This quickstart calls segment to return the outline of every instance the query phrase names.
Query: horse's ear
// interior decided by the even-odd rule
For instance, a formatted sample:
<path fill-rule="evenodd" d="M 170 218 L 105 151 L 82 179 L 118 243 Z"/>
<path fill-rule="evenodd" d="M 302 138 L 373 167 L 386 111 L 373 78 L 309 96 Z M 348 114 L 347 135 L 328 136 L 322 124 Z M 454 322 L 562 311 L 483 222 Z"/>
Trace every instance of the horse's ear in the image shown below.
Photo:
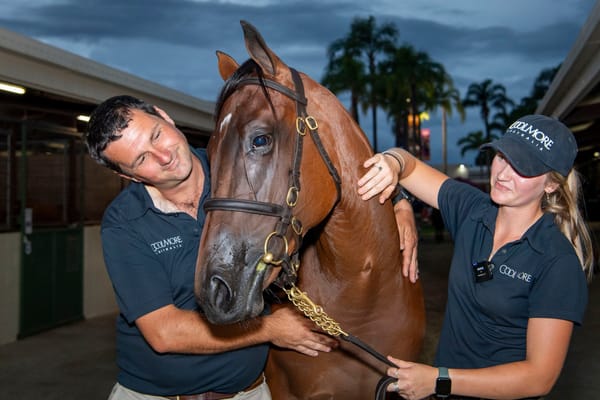
<path fill-rule="evenodd" d="M 218 59 L 218 64 L 219 72 L 223 80 L 226 81 L 230 78 L 232 74 L 236 71 L 239 66 L 235 60 L 232 57 L 225 53 L 220 51 L 215 51 Z"/>
<path fill-rule="evenodd" d="M 248 22 L 242 20 L 240 22 L 242 26 L 247 50 L 252 59 L 260 65 L 263 70 L 269 74 L 274 75 L 276 74 L 276 70 L 277 64 L 283 62 L 272 51 L 266 44 L 264 40 L 256 28 Z"/>

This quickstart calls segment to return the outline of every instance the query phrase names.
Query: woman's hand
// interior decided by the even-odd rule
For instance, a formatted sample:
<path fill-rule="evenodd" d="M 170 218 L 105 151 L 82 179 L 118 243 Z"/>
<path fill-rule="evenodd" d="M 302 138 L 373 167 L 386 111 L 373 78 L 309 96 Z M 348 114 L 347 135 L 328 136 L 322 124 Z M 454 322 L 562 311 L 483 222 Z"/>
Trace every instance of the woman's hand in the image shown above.
<path fill-rule="evenodd" d="M 396 392 L 406 400 L 417 400 L 425 398 L 435 393 L 435 384 L 437 377 L 437 368 L 422 364 L 408 362 L 388 356 L 388 359 L 395 364 L 398 368 L 388 368 L 387 373 L 390 377 L 396 378 L 399 380 L 390 384 L 387 389 L 388 392 Z"/>
<path fill-rule="evenodd" d="M 358 193 L 363 200 L 367 200 L 379 194 L 379 202 L 382 204 L 389 198 L 394 191 L 398 182 L 398 174 L 400 167 L 395 159 L 387 157 L 380 153 L 378 153 L 364 162 L 363 166 L 369 170 L 358 180 Z"/>

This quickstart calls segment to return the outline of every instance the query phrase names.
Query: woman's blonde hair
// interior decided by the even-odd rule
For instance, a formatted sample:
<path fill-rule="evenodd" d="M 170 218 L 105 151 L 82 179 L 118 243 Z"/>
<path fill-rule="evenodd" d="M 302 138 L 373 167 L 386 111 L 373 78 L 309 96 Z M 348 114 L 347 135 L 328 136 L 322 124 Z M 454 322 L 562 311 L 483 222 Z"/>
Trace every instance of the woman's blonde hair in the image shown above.
<path fill-rule="evenodd" d="M 542 210 L 555 214 L 555 221 L 563 233 L 569 240 L 573 246 L 585 272 L 587 272 L 588 280 L 592 279 L 594 259 L 592 239 L 588 228 L 579 209 L 579 202 L 581 199 L 581 185 L 579 175 L 576 170 L 572 169 L 566 178 L 557 172 L 554 171 L 549 173 L 549 180 L 558 184 L 557 189 L 551 193 L 547 193 L 542 202 Z"/>

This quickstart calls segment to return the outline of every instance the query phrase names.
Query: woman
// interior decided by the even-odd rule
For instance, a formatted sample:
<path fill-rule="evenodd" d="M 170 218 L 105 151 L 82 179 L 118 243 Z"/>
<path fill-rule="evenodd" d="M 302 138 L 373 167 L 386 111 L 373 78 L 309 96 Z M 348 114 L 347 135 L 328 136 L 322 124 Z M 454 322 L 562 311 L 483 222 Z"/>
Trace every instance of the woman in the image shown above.
<path fill-rule="evenodd" d="M 581 325 L 587 301 L 586 271 L 591 276 L 592 253 L 590 236 L 577 207 L 579 184 L 577 174 L 572 168 L 577 151 L 575 138 L 566 126 L 554 119 L 539 115 L 528 115 L 514 122 L 501 138 L 481 147 L 497 150 L 491 166 L 489 195 L 471 186 L 454 180 L 420 161 L 402 149 L 390 149 L 367 160 L 363 165 L 370 170 L 358 181 L 360 195 L 366 200 L 377 195 L 382 203 L 392 194 L 398 182 L 418 198 L 439 210 L 454 241 L 454 252 L 449 275 L 448 300 L 434 367 L 388 357 L 398 367 L 388 369 L 388 375 L 399 379 L 388 387 L 388 391 L 396 391 L 406 399 L 420 399 L 435 393 L 438 397 L 471 397 L 493 399 L 512 399 L 538 397 L 550 392 L 563 366 L 574 324 Z"/>

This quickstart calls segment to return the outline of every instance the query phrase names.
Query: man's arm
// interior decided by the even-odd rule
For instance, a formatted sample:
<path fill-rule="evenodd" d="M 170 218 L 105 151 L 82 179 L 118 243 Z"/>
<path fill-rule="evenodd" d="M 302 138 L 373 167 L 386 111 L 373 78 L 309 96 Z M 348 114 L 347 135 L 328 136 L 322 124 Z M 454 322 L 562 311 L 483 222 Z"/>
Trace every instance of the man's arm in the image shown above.
<path fill-rule="evenodd" d="M 417 257 L 418 235 L 414 213 L 412 206 L 406 199 L 402 199 L 394 205 L 394 209 L 395 217 L 399 234 L 400 246 L 403 256 L 403 261 L 402 268 L 404 276 L 409 278 L 413 284 L 418 278 L 418 264 Z"/>
<path fill-rule="evenodd" d="M 317 332 L 317 328 L 313 323 L 291 307 L 285 307 L 275 310 L 273 314 L 238 323 L 227 325 L 211 325 L 196 311 L 178 309 L 173 305 L 168 305 L 149 313 L 137 319 L 136 323 L 145 338 L 154 350 L 160 353 L 174 352 L 179 353 L 212 354 L 250 346 L 256 344 L 270 342 L 280 347 L 292 349 L 309 356 L 317 356 L 319 351 L 328 352 L 333 348 L 337 347 L 338 342 L 325 334 Z"/>

